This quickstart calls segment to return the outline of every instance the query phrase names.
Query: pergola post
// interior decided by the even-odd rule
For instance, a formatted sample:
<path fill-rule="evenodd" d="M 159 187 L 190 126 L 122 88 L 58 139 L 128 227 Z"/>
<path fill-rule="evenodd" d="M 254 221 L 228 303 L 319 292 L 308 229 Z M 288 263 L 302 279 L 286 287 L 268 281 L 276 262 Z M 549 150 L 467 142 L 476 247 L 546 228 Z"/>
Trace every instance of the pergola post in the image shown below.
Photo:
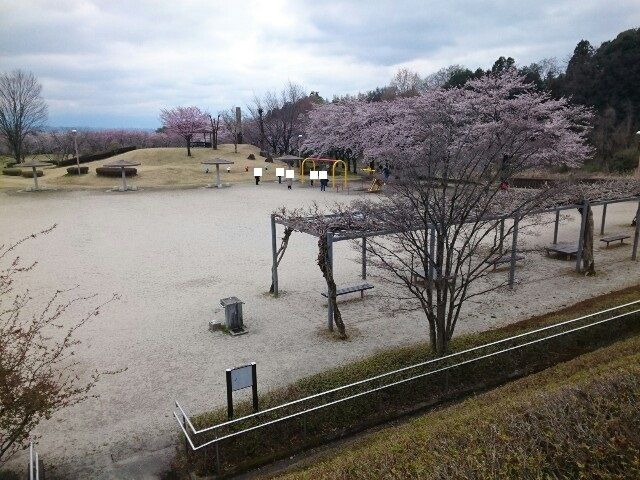
<path fill-rule="evenodd" d="M 555 215 L 554 233 L 553 240 L 553 244 L 557 244 L 558 230 L 559 226 L 560 210 L 556 210 Z"/>
<path fill-rule="evenodd" d="M 584 235 L 586 227 L 588 204 L 587 200 L 584 200 L 582 206 L 580 231 L 580 235 L 578 243 L 578 249 L 576 257 L 576 272 L 580 272 L 583 254 L 584 242 Z"/>
<path fill-rule="evenodd" d="M 220 175 L 220 165 L 218 164 L 216 164 L 216 174 L 217 184 L 216 182 L 217 188 L 221 188 Z"/>
<path fill-rule="evenodd" d="M 429 230 L 430 237 L 429 240 L 429 256 L 428 273 L 429 281 L 433 283 L 434 275 L 435 253 L 435 228 L 432 226 Z M 429 284 L 429 288 L 431 288 L 431 284 Z"/>
<path fill-rule="evenodd" d="M 601 222 L 600 235 L 604 235 L 605 225 L 607 209 L 607 205 L 606 202 L 603 206 L 602 217 Z"/>
<path fill-rule="evenodd" d="M 633 247 L 632 254 L 632 260 L 636 260 L 640 234 L 640 202 L 639 200 L 637 210 L 635 218 L 635 230 Z"/>
<path fill-rule="evenodd" d="M 362 266 L 362 274 L 361 272 L 362 279 L 366 279 L 367 274 L 366 263 L 366 237 L 362 237 L 362 252 L 361 250 L 362 257 L 361 264 L 362 262 L 361 268 Z"/>
<path fill-rule="evenodd" d="M 513 289 L 515 278 L 516 255 L 517 247 L 517 242 L 519 222 L 520 213 L 518 210 L 514 216 L 514 220 L 512 236 L 512 242 L 510 263 L 509 280 L 509 287 Z"/>
<path fill-rule="evenodd" d="M 277 260 L 277 246 L 276 229 L 275 214 L 271 213 L 271 218 L 272 252 L 272 282 L 274 289 L 274 297 L 278 298 L 278 283 Z"/>
<path fill-rule="evenodd" d="M 326 235 L 327 249 L 327 255 L 326 262 L 327 266 L 333 277 L 333 233 L 329 231 Z M 334 327 L 333 323 L 333 301 L 335 297 L 331 295 L 331 291 L 327 285 L 328 313 L 327 322 L 329 331 L 333 331 Z"/>

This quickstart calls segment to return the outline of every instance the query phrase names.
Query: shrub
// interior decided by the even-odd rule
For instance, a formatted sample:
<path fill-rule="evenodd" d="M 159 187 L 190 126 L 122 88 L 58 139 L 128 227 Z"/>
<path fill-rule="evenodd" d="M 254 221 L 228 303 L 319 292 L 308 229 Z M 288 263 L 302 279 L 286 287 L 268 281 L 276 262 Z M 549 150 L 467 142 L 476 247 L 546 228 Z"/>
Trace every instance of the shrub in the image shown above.
<path fill-rule="evenodd" d="M 628 148 L 623 150 L 622 150 L 615 153 L 611 162 L 611 170 L 618 172 L 624 172 L 634 170 L 638 164 L 638 159 L 640 155 L 637 149 L 633 148 Z"/>
<path fill-rule="evenodd" d="M 18 168 L 4 168 L 2 171 L 3 176 L 4 175 L 13 176 L 18 176 L 22 175 L 22 170 Z"/>
<path fill-rule="evenodd" d="M 33 171 L 31 170 L 25 170 L 21 172 L 21 175 L 26 178 L 32 178 L 33 176 Z M 37 170 L 36 173 L 37 177 L 42 177 L 44 174 L 45 173 L 41 170 Z"/>
<path fill-rule="evenodd" d="M 255 160 L 256 158 L 254 154 L 252 153 L 248 155 L 247 159 L 251 160 Z"/>
<path fill-rule="evenodd" d="M 76 166 L 71 166 L 73 167 L 69 167 L 66 169 L 68 174 L 73 175 L 78 175 L 78 167 Z M 80 174 L 87 174 L 89 170 L 89 167 L 85 166 L 79 166 Z"/>
<path fill-rule="evenodd" d="M 121 177 L 121 169 L 116 167 L 96 167 L 96 173 L 98 176 L 115 177 Z M 137 175 L 137 169 L 132 167 L 128 167 L 124 169 L 126 178 Z"/>

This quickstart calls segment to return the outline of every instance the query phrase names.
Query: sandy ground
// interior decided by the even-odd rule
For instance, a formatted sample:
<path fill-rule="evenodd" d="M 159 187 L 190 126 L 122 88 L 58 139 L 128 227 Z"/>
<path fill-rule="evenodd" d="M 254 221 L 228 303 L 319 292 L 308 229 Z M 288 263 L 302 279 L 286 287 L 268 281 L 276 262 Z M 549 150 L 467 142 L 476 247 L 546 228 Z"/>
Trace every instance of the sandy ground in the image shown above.
<path fill-rule="evenodd" d="M 0 193 L 0 243 L 8 242 L 57 222 L 58 227 L 48 236 L 26 243 L 18 253 L 26 260 L 39 260 L 38 268 L 25 279 L 38 299 L 57 289 L 79 285 L 77 293 L 98 293 L 102 299 L 117 291 L 123 298 L 105 309 L 98 318 L 78 333 L 83 342 L 78 358 L 84 370 L 128 368 L 123 374 L 103 378 L 94 392 L 101 396 L 59 413 L 37 429 L 42 436 L 38 449 L 47 464 L 58 464 L 68 478 L 145 478 L 131 467 L 143 456 L 156 454 L 148 479 L 170 459 L 177 431 L 172 415 L 173 401 L 178 399 L 192 414 L 225 404 L 224 369 L 257 361 L 260 392 L 358 358 L 380 348 L 410 343 L 427 337 L 426 323 L 418 313 L 393 316 L 385 309 L 380 285 L 362 301 L 343 302 L 342 313 L 351 336 L 348 342 L 331 341 L 323 334 L 327 313 L 320 293 L 326 286 L 316 263 L 316 239 L 295 233 L 280 269 L 281 298 L 274 299 L 265 294 L 269 287 L 271 256 L 269 212 L 283 204 L 292 207 L 316 202 L 346 201 L 355 197 L 296 186 L 292 192 L 272 182 L 259 185 L 238 184 L 229 188 L 131 192 L 124 194 L 97 192 Z M 630 261 L 630 245 L 605 250 L 598 245 L 596 254 L 599 276 L 585 279 L 572 273 L 574 264 L 530 253 L 517 271 L 519 282 L 515 290 L 490 293 L 469 303 L 457 332 L 480 330 L 552 310 L 596 295 L 639 283 L 640 264 Z M 208 320 L 224 318 L 218 299 L 232 295 L 242 298 L 248 334 L 237 337 L 207 331 Z M 336 278 L 341 285 L 359 280 L 358 254 L 345 241 L 335 246 Z M 609 207 L 607 233 L 633 230 L 628 226 L 636 207 L 628 204 Z M 577 238 L 577 217 L 562 224 L 559 240 L 571 241 Z M 521 236 L 530 247 L 550 243 L 552 227 L 539 236 Z M 24 457 L 15 458 L 23 466 Z M 598 225 L 600 210 L 595 210 Z"/>

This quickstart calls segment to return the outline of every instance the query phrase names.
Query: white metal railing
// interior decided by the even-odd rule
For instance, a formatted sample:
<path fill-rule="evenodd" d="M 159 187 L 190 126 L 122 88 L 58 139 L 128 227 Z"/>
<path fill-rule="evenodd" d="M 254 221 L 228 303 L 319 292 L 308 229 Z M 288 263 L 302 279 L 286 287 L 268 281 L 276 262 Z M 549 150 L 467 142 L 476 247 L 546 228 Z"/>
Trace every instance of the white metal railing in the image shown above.
<path fill-rule="evenodd" d="M 271 425 L 288 420 L 344 402 L 445 371 L 529 346 L 582 330 L 627 316 L 640 313 L 640 308 L 588 323 L 578 327 L 542 337 L 449 365 L 379 386 L 341 398 L 323 403 L 297 412 L 266 421 L 256 425 L 218 437 L 196 446 L 187 428 L 188 426 L 193 436 L 212 431 L 243 421 L 278 411 L 291 406 L 347 389 L 362 385 L 400 373 L 458 357 L 466 354 L 527 337 L 553 329 L 565 326 L 611 312 L 640 304 L 638 300 L 551 325 L 543 327 L 520 334 L 478 346 L 374 376 L 273 407 L 254 413 L 201 429 L 196 429 L 182 406 L 176 400 L 175 404 L 179 411 L 173 413 L 192 450 L 196 451 L 209 445 Z"/>

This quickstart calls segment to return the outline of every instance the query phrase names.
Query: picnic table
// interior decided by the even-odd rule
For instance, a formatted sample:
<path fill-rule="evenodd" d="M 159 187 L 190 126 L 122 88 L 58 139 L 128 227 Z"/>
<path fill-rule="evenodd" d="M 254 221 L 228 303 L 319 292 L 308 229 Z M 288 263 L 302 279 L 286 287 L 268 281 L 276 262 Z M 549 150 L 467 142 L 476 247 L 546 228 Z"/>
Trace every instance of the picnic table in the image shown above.
<path fill-rule="evenodd" d="M 620 241 L 621 246 L 624 242 L 624 240 L 630 238 L 630 235 L 629 235 L 622 233 L 617 233 L 619 234 L 614 234 L 607 236 L 599 238 L 601 242 L 605 242 L 607 244 L 606 246 L 608 249 L 610 242 Z"/>
<path fill-rule="evenodd" d="M 545 249 L 548 257 L 553 253 L 559 255 L 563 255 L 567 256 L 567 259 L 571 259 L 572 256 L 576 256 L 578 251 L 578 244 L 568 243 L 555 243 L 545 247 Z"/>
<path fill-rule="evenodd" d="M 360 292 L 362 299 L 364 296 L 364 290 L 374 289 L 374 286 L 368 283 L 359 284 L 335 289 L 336 291 L 336 296 L 339 296 L 357 292 Z M 321 295 L 328 299 L 328 292 L 321 292 Z"/>

